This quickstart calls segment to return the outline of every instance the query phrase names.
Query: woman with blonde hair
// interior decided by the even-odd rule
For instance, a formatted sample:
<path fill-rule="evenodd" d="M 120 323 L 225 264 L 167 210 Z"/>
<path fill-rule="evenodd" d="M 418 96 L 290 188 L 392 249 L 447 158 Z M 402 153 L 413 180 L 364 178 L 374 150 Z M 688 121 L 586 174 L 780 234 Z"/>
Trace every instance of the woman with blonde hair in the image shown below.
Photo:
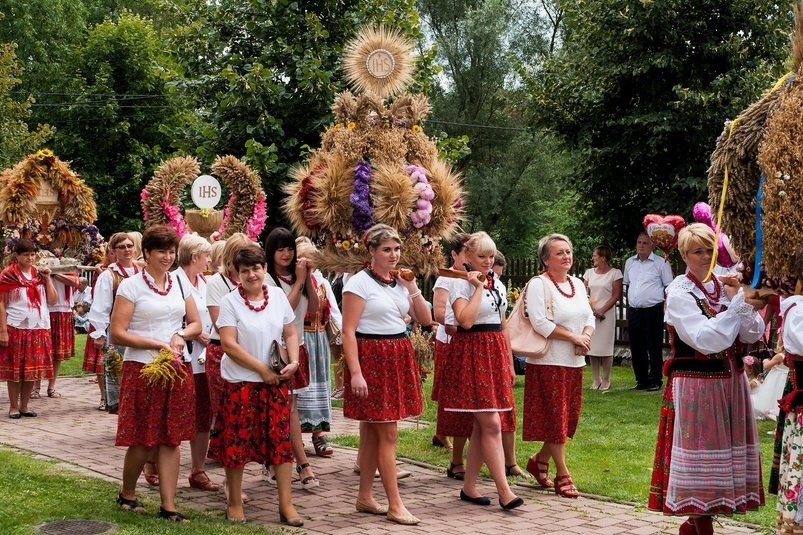
<path fill-rule="evenodd" d="M 397 421 L 420 414 L 424 410 L 419 371 L 411 342 L 406 335 L 405 317 L 409 311 L 416 323 L 426 326 L 431 324 L 431 312 L 415 281 L 391 276 L 401 257 L 401 239 L 395 229 L 378 223 L 367 230 L 363 241 L 371 257 L 371 265 L 348 279 L 343 290 L 343 350 L 346 360 L 344 417 L 361 421 L 360 448 L 360 480 L 356 508 L 358 512 L 388 516 L 388 520 L 405 525 L 414 525 L 421 522 L 407 510 L 399 493 L 396 467 Z M 373 496 L 374 473 L 378 468 L 389 503 L 387 507 L 379 504 Z"/>
<path fill-rule="evenodd" d="M 648 508 L 669 515 L 690 516 L 680 529 L 680 535 L 713 535 L 712 515 L 742 513 L 756 509 L 764 503 L 760 456 L 760 445 L 753 413 L 749 386 L 742 361 L 746 344 L 756 342 L 764 333 L 764 323 L 758 311 L 765 301 L 748 298 L 735 276 L 713 277 L 706 282 L 716 241 L 715 233 L 705 224 L 694 223 L 679 232 L 678 249 L 688 268 L 685 274 L 677 277 L 667 288 L 666 320 L 672 343 L 672 358 L 663 366 L 667 379 L 659 428 Z"/>
<path fill-rule="evenodd" d="M 458 328 L 451 340 L 449 359 L 443 369 L 439 398 L 445 412 L 471 413 L 474 421 L 467 458 L 463 487 L 460 492 L 460 499 L 477 505 L 490 506 L 490 499 L 481 495 L 476 486 L 481 466 L 486 463 L 496 486 L 500 505 L 505 511 L 520 507 L 524 502 L 512 492 L 506 477 L 502 438 L 502 413 L 514 411 L 513 383 L 515 379 L 512 351 L 507 342 L 505 313 L 507 306 L 506 289 L 493 273 L 496 245 L 486 232 L 476 232 L 464 244 L 465 257 L 470 268 L 467 279 L 456 281 L 452 286 L 449 298 Z M 480 278 L 480 274 L 485 276 L 484 283 Z"/>
<path fill-rule="evenodd" d="M 560 497 L 577 498 L 579 494 L 568 470 L 566 458 L 566 442 L 574 436 L 579 422 L 583 400 L 582 390 L 585 356 L 590 350 L 595 321 L 582 281 L 568 274 L 573 265 L 573 248 L 568 236 L 552 233 L 539 241 L 539 256 L 545 270 L 542 275 L 532 278 L 526 288 L 526 310 L 534 330 L 551 341 L 548 353 L 541 359 L 528 359 L 525 377 L 523 440 L 543 442 L 543 448 L 528 461 L 527 469 L 544 488 L 553 488 Z M 556 464 L 556 478 L 554 482 L 549 479 L 549 467 L 551 460 Z M 551 303 L 551 318 L 547 308 L 547 302 Z"/>

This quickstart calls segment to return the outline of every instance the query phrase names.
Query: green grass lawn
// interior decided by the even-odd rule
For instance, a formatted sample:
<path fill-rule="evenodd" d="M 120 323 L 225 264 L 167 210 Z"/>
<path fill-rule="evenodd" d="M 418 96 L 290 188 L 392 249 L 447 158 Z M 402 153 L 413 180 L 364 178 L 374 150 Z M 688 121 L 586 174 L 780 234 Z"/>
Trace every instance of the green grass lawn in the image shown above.
<path fill-rule="evenodd" d="M 75 357 L 62 363 L 59 373 L 59 376 L 64 377 L 82 377 L 88 375 L 82 370 L 83 358 L 87 335 L 83 334 L 76 334 L 76 348 Z"/>
<path fill-rule="evenodd" d="M 567 444 L 568 464 L 574 480 L 581 492 L 610 497 L 616 500 L 639 503 L 646 507 L 649 490 L 662 394 L 632 390 L 636 383 L 630 368 L 615 367 L 613 371 L 613 387 L 607 394 L 585 389 L 582 416 L 576 437 Z M 398 456 L 447 467 L 450 459 L 450 452 L 430 446 L 435 426 L 427 429 L 400 432 Z M 759 421 L 758 426 L 762 447 L 763 472 L 765 476 L 765 487 L 771 464 L 775 423 Z M 776 497 L 767 495 L 767 507 L 736 519 L 765 526 L 774 526 Z M 520 430 L 517 434 L 517 459 L 524 469 L 528 458 L 540 447 L 540 443 L 523 443 Z M 524 378 L 520 376 L 515 391 L 518 409 L 519 429 L 521 428 L 524 387 Z M 437 405 L 429 400 L 420 420 L 435 422 Z M 357 437 L 343 437 L 332 441 L 344 445 L 357 446 Z M 427 400 L 431 391 L 431 376 L 424 386 Z M 591 386 L 591 371 L 585 375 L 586 388 Z"/>

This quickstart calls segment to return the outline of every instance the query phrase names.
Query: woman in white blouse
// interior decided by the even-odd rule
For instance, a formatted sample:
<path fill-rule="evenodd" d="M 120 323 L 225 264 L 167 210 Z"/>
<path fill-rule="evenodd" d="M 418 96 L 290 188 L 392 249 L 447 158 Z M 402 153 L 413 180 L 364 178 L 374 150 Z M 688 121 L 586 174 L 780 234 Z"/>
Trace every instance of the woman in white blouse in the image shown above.
<path fill-rule="evenodd" d="M 175 261 L 179 238 L 174 230 L 164 225 L 155 225 L 145 231 L 142 242 L 146 265 L 139 275 L 129 277 L 120 283 L 111 317 L 110 330 L 112 343 L 126 347 L 120 384 L 120 405 L 115 446 L 127 447 L 123 469 L 123 485 L 116 502 L 125 510 L 145 511 L 136 497 L 136 482 L 147 460 L 157 451 L 161 503 L 159 517 L 172 522 L 184 523 L 188 520 L 176 511 L 175 499 L 180 463 L 179 443 L 195 439 L 194 382 L 190 380 L 176 380 L 168 384 L 151 384 L 140 372 L 163 351 L 174 354 L 175 367 L 182 369 L 188 377 L 192 375 L 192 368 L 186 357 L 186 340 L 197 337 L 201 332 L 201 324 L 194 299 L 189 292 L 183 295 L 174 275 L 169 272 Z"/>
<path fill-rule="evenodd" d="M 191 460 L 192 464 L 189 481 L 190 487 L 214 492 L 220 490 L 220 485 L 211 481 L 204 469 L 208 448 L 212 418 L 211 414 L 209 390 L 205 369 L 206 358 L 212 327 L 212 321 L 206 303 L 207 283 L 203 274 L 210 262 L 211 244 L 203 238 L 194 234 L 187 234 L 180 240 L 178 251 L 178 261 L 179 267 L 174 273 L 183 295 L 191 294 L 196 304 L 202 328 L 201 334 L 191 343 L 190 355 L 195 385 L 195 422 L 196 438 L 190 442 Z"/>
<path fill-rule="evenodd" d="M 539 452 L 529 459 L 527 469 L 543 487 L 553 488 L 558 495 L 569 498 L 577 498 L 579 494 L 570 475 L 566 461 L 566 441 L 574 436 L 578 425 L 583 401 L 582 390 L 585 356 L 589 351 L 594 330 L 594 317 L 582 281 L 568 274 L 573 265 L 573 248 L 569 238 L 560 234 L 550 234 L 539 241 L 539 256 L 546 272 L 530 280 L 526 288 L 527 312 L 534 330 L 552 341 L 548 353 L 541 359 L 528 360 L 526 368 L 524 404 L 523 437 L 524 441 L 541 441 L 543 445 Z M 556 464 L 556 478 L 554 482 L 549 479 L 549 467 L 551 460 Z M 547 302 L 551 303 L 551 312 L 548 316 Z"/>
<path fill-rule="evenodd" d="M 747 298 L 736 277 L 729 276 L 705 282 L 716 241 L 715 233 L 706 225 L 694 223 L 679 232 L 678 249 L 688 268 L 686 274 L 679 276 L 668 286 L 665 316 L 672 342 L 673 354 L 664 367 L 667 380 L 660 422 L 648 508 L 669 515 L 690 516 L 680 529 L 682 535 L 713 534 L 712 515 L 742 513 L 755 509 L 764 504 L 760 460 L 760 447 L 753 415 L 749 386 L 743 367 L 744 344 L 756 342 L 764 332 L 764 322 L 756 310 L 764 306 L 764 301 Z"/>
<path fill-rule="evenodd" d="M 387 515 L 388 520 L 405 525 L 415 525 L 420 521 L 406 509 L 398 490 L 396 466 L 397 420 L 419 415 L 423 409 L 419 370 L 411 343 L 406 334 L 405 316 L 409 312 L 418 324 L 431 325 L 431 312 L 415 282 L 390 275 L 401 258 L 401 239 L 395 229 L 378 223 L 366 231 L 364 242 L 371 257 L 371 265 L 348 279 L 343 290 L 343 349 L 346 361 L 344 417 L 361 421 L 360 450 L 360 481 L 356 507 L 358 512 Z M 374 473 L 378 467 L 389 503 L 387 507 L 380 505 L 373 496 Z"/>
<path fill-rule="evenodd" d="M 219 434 L 218 458 L 226 470 L 227 488 L 227 518 L 233 522 L 245 522 L 241 489 L 244 466 L 249 462 L 272 465 L 275 472 L 281 523 L 296 527 L 303 526 L 303 521 L 293 506 L 291 494 L 291 469 L 293 457 L 290 435 L 291 394 L 288 386 L 299 367 L 298 336 L 295 326 L 295 315 L 282 289 L 266 285 L 266 260 L 264 252 L 256 244 L 239 249 L 233 261 L 240 279 L 237 291 L 227 294 L 221 301 L 217 325 L 225 354 L 221 362 L 221 376 L 226 383 L 219 418 L 214 425 Z M 271 363 L 271 355 L 275 355 L 283 338 L 288 360 Z"/>

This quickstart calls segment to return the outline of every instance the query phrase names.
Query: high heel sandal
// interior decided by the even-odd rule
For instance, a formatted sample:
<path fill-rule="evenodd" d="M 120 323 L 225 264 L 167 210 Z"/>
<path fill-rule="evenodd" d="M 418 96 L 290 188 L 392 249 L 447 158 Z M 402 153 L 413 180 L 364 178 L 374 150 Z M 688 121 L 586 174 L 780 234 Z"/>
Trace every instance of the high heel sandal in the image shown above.
<path fill-rule="evenodd" d="M 549 489 L 554 488 L 555 484 L 552 480 L 550 480 L 548 475 L 549 471 L 549 461 L 541 461 L 537 454 L 528 460 L 527 471 L 534 476 L 536 480 L 541 487 Z"/>
<path fill-rule="evenodd" d="M 301 482 L 303 490 L 309 490 L 319 486 L 319 482 L 317 478 L 313 475 L 305 478 L 301 478 Z M 308 462 L 300 465 L 297 465 L 296 470 L 300 477 L 303 470 L 310 468 L 310 464 Z M 288 525 L 294 525 L 293 523 Z"/>
<path fill-rule="evenodd" d="M 448 477 L 456 480 L 463 481 L 465 476 L 465 472 L 455 472 L 454 469 L 458 467 L 463 467 L 463 463 L 456 464 L 451 462 L 449 467 L 446 472 Z"/>
<path fill-rule="evenodd" d="M 159 476 L 158 469 L 156 463 L 148 461 L 146 464 L 152 467 L 152 474 L 144 474 L 145 479 L 148 484 L 155 487 L 159 486 Z"/>
<path fill-rule="evenodd" d="M 557 476 L 555 482 L 554 481 L 556 495 L 575 499 L 579 497 L 579 492 L 574 484 L 570 475 L 566 474 L 567 475 Z"/>
<path fill-rule="evenodd" d="M 192 473 L 188 479 L 190 487 L 193 488 L 202 490 L 215 492 L 221 490 L 221 485 L 215 483 L 210 479 L 205 471 L 202 470 L 197 472 Z"/>

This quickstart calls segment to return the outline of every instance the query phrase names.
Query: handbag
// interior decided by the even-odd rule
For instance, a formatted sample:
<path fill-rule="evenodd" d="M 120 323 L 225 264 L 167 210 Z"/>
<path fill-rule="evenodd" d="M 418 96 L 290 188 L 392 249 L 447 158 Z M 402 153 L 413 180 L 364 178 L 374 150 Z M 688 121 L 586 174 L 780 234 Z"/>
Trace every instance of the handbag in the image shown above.
<path fill-rule="evenodd" d="M 282 369 L 289 364 L 286 350 L 278 341 L 274 340 L 271 345 L 271 348 L 268 355 L 268 365 L 275 373 L 280 374 Z"/>
<path fill-rule="evenodd" d="M 528 361 L 543 358 L 549 351 L 551 341 L 534 330 L 526 310 L 527 288 L 534 277 L 527 284 L 521 298 L 516 304 L 507 322 L 513 354 L 525 357 Z M 554 319 L 553 304 L 549 291 L 544 282 L 545 294 L 546 316 L 550 321 Z"/>

